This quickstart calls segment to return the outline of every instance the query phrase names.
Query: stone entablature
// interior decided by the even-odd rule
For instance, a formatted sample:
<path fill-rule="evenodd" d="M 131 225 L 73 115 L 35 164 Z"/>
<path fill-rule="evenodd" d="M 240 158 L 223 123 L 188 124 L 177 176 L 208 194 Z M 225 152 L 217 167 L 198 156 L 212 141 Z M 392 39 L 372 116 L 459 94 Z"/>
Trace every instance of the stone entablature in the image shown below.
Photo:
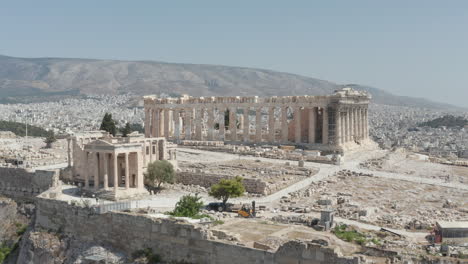
<path fill-rule="evenodd" d="M 179 98 L 158 98 L 154 96 L 144 96 L 145 114 L 145 137 L 164 137 L 178 142 L 182 140 L 223 141 L 232 143 L 279 144 L 294 144 L 304 146 L 322 147 L 339 150 L 348 143 L 362 141 L 368 139 L 368 120 L 367 109 L 371 97 L 366 92 L 356 91 L 349 88 L 345 88 L 327 96 L 292 96 L 261 98 L 257 97 L 202 97 L 196 98 L 185 95 Z M 227 119 L 229 125 L 225 125 L 225 115 Z"/>

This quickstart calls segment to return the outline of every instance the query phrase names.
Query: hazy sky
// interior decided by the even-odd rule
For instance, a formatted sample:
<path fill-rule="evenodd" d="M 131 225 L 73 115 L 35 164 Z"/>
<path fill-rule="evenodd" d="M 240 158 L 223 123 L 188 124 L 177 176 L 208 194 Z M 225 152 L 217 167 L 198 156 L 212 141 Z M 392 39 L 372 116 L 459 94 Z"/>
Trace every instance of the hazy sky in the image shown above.
<path fill-rule="evenodd" d="M 16 1 L 2 1 L 0 8 L 0 54 L 23 57 L 68 57 L 143 60 L 231 65 L 263 68 L 294 73 L 341 83 L 358 83 L 377 87 L 401 95 L 422 97 L 468 107 L 468 1 L 393 1 L 329 1 L 205 1 L 201 0 L 187 1 L 61 1 Z"/>

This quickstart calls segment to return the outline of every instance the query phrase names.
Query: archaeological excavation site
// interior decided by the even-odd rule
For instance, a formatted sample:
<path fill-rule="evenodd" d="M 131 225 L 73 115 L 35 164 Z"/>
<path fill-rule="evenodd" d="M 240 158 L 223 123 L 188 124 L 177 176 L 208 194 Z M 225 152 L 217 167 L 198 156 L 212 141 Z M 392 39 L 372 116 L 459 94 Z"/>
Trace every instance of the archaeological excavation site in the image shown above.
<path fill-rule="evenodd" d="M 177 97 L 144 96 L 143 100 L 144 126 L 142 131 L 115 135 L 104 129 L 75 132 L 58 139 L 50 149 L 44 149 L 40 141 L 29 139 L 29 147 L 22 147 L 20 139 L 10 135 L 0 138 L 5 147 L 4 156 L 22 152 L 28 153 L 28 159 L 13 161 L 4 159 L 0 171 L 0 214 L 0 256 L 8 263 L 206 263 L 311 264 L 466 263 L 468 255 L 468 165 L 461 159 L 453 165 L 427 154 L 402 148 L 382 149 L 371 137 L 369 106 L 371 95 L 347 87 L 323 96 L 245 97 L 195 97 L 184 95 Z"/>

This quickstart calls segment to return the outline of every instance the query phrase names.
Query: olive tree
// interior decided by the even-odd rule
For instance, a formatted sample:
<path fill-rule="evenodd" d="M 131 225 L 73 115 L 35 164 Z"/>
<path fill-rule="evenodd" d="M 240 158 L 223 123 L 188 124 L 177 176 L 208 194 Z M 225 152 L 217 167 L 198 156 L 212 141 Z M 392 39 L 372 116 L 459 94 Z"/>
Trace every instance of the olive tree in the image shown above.
<path fill-rule="evenodd" d="M 158 160 L 148 164 L 147 172 L 145 174 L 145 184 L 150 185 L 148 186 L 160 188 L 162 183 L 174 183 L 175 174 L 173 166 L 171 163 L 165 160 Z"/>
<path fill-rule="evenodd" d="M 226 204 L 229 198 L 239 197 L 243 195 L 245 191 L 245 188 L 242 182 L 243 178 L 238 176 L 232 179 L 223 179 L 217 184 L 212 185 L 210 191 L 209 190 L 209 195 L 217 199 L 221 199 L 222 201 L 223 207 L 226 208 Z"/>

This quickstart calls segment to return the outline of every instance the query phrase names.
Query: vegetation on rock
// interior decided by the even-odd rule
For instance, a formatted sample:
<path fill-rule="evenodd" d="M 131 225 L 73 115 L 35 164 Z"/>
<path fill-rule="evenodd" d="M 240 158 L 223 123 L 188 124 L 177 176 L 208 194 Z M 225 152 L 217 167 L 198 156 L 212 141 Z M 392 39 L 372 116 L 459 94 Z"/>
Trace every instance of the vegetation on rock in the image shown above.
<path fill-rule="evenodd" d="M 22 137 L 26 135 L 26 124 L 17 122 L 7 121 L 0 121 L 0 131 L 10 131 L 14 133 L 18 136 L 22 136 Z M 35 137 L 46 137 L 50 134 L 49 133 L 48 131 L 42 128 L 35 126 L 29 125 L 27 126 L 28 136 Z"/>

